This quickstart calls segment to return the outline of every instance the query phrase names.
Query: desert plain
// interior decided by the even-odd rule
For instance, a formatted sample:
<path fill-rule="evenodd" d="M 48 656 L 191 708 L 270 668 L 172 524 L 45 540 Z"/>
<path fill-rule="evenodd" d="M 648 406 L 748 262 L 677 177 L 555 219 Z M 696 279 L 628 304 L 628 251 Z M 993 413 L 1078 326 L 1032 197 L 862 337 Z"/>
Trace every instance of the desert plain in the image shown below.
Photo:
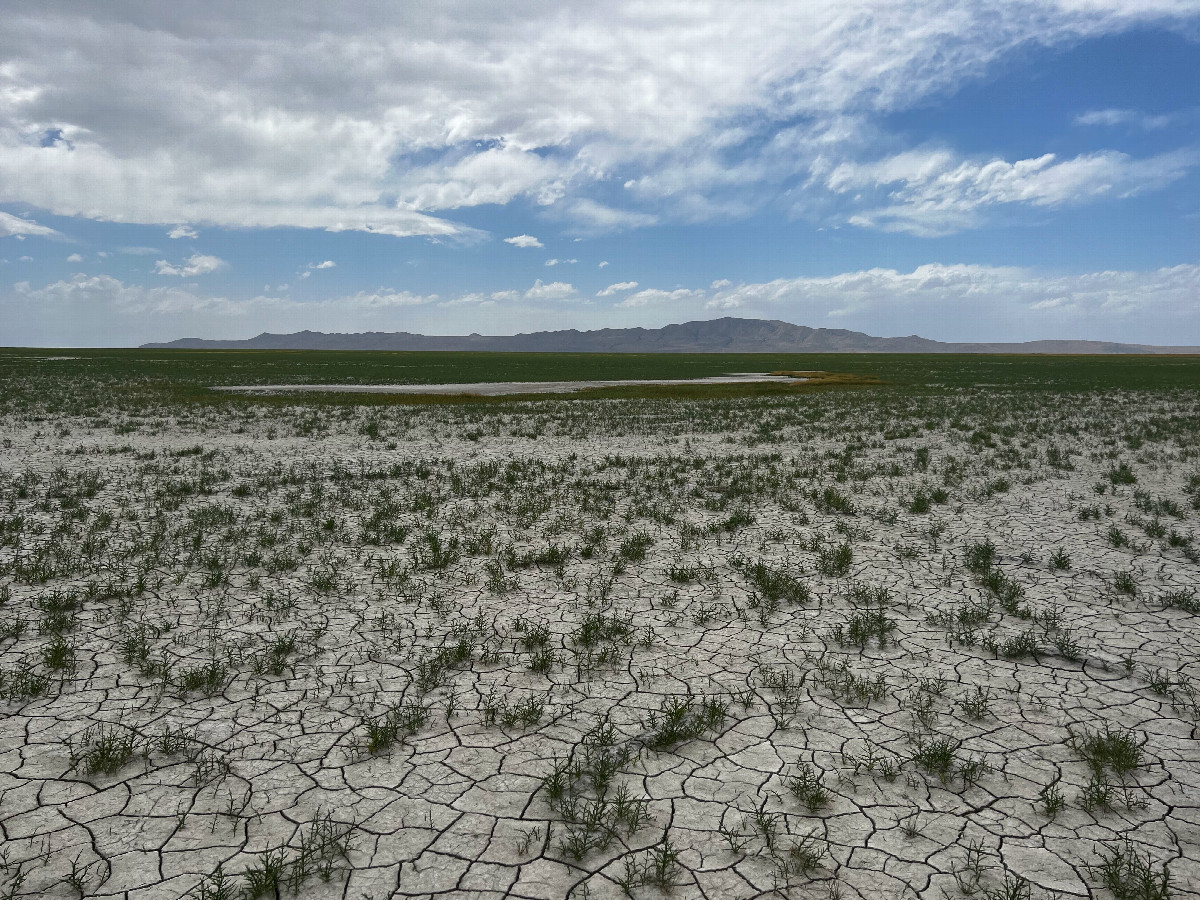
<path fill-rule="evenodd" d="M 880 384 L 536 398 L 414 403 L 397 397 L 233 397 L 196 386 L 171 393 L 188 353 L 159 351 L 125 368 L 67 352 L 0 359 L 0 897 L 249 898 L 864 898 L 1200 897 L 1200 428 L 1199 359 L 1023 362 L 946 358 Z M 247 383 L 247 362 L 208 355 L 230 384 Z M 795 359 L 790 368 L 834 369 L 836 362 Z"/>

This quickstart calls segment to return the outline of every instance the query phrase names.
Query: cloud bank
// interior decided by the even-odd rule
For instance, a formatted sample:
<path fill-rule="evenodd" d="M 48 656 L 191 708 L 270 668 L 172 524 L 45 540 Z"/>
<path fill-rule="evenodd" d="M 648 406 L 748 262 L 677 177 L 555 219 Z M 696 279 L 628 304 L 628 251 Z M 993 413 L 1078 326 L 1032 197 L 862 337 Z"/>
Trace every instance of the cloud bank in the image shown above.
<path fill-rule="evenodd" d="M 293 2 L 284 9 L 243 4 L 90 4 L 47 0 L 7 10 L 0 51 L 0 202 L 23 203 L 63 216 L 168 226 L 172 238 L 193 238 L 196 226 L 290 227 L 471 240 L 479 234 L 454 219 L 455 210 L 521 200 L 582 232 L 641 227 L 663 221 L 699 221 L 745 215 L 785 194 L 794 212 L 816 215 L 831 191 L 857 226 L 933 233 L 970 225 L 987 205 L 1080 201 L 1162 186 L 1193 162 L 1183 157 L 1135 159 L 1103 150 L 1071 159 L 928 160 L 934 171 L 908 170 L 900 180 L 878 180 L 917 160 L 879 161 L 874 118 L 915 105 L 985 71 L 1017 47 L 1062 45 L 1151 23 L 1170 27 L 1197 11 L 1185 0 L 988 0 L 967 4 L 941 0 L 824 0 L 800 4 L 750 0 L 738 4 L 530 3 L 515 10 L 479 0 L 458 0 L 438 5 Z M 885 201 L 857 209 L 849 185 L 889 188 Z M 1083 113 L 1082 124 L 1115 124 L 1120 112 Z"/>
<path fill-rule="evenodd" d="M 605 304 L 583 300 L 571 283 L 535 281 L 531 287 L 449 297 L 382 288 L 319 301 L 262 295 L 241 299 L 207 296 L 182 286 L 141 287 L 107 275 L 76 275 L 37 288 L 24 281 L 0 303 L 0 330 L 15 344 L 37 345 L 41 335 L 57 333 L 59 345 L 125 345 L 190 336 L 223 338 L 251 336 L 261 331 L 323 330 L 327 331 L 406 330 L 437 334 L 479 332 L 508 333 L 566 327 L 659 326 L 673 322 L 726 315 L 778 319 L 818 327 L 846 328 L 880 335 L 917 334 L 940 340 L 979 340 L 981 324 L 990 340 L 1023 340 L 1056 337 L 1200 346 L 1200 324 L 1195 317 L 1195 298 L 1200 295 L 1200 265 L 1182 265 L 1151 270 L 1055 274 L 1015 267 L 927 264 L 906 272 L 880 268 L 816 277 L 739 284 L 720 280 L 705 288 L 644 289 Z M 638 287 L 624 282 L 601 296 L 609 297 Z"/>

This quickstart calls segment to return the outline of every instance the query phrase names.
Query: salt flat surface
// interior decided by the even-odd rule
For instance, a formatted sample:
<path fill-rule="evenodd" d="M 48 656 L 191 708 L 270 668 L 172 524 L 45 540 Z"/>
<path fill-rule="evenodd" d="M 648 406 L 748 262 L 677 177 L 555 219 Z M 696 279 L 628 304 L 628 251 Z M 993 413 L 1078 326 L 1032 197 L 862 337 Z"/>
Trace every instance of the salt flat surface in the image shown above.
<path fill-rule="evenodd" d="M 523 408 L 174 408 L 74 417 L 12 414 L 0 435 L 0 894 L 19 897 L 226 898 L 287 896 L 365 898 L 769 898 L 1110 897 L 1105 872 L 1152 888 L 1165 873 L 1173 897 L 1200 897 L 1200 572 L 1195 537 L 1200 501 L 1200 402 L 1189 393 L 1034 395 L 989 391 L 931 396 L 842 394 L 713 402 L 567 400 Z"/>
<path fill-rule="evenodd" d="M 293 392 L 457 395 L 499 396 L 503 395 L 569 393 L 596 388 L 647 385 L 713 384 L 759 382 L 798 383 L 808 379 L 759 373 L 732 373 L 727 375 L 685 379 L 639 379 L 572 381 L 496 382 L 449 384 L 376 384 L 372 385 L 298 384 L 214 386 L 215 390 L 248 393 L 288 393 Z"/>

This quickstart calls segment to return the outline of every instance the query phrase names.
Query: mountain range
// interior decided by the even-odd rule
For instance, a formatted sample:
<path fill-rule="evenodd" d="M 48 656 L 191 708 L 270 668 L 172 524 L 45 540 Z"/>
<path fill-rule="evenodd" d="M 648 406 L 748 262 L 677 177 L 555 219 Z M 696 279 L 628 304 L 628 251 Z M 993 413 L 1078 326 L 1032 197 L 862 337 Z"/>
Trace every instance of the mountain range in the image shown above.
<path fill-rule="evenodd" d="M 1200 347 L 1161 346 L 1086 340 L 1042 340 L 1019 343 L 963 343 L 941 342 L 914 335 L 899 337 L 879 337 L 842 329 L 813 328 L 779 321 L 727 317 L 713 320 L 688 322 L 652 329 L 638 327 L 581 331 L 575 329 L 503 336 L 429 336 L 405 332 L 329 333 L 304 331 L 288 334 L 263 333 L 245 340 L 217 340 L 185 338 L 165 343 L 145 343 L 142 348 L 200 349 L 547 352 L 666 353 L 1004 353 L 1053 354 L 1200 354 Z"/>

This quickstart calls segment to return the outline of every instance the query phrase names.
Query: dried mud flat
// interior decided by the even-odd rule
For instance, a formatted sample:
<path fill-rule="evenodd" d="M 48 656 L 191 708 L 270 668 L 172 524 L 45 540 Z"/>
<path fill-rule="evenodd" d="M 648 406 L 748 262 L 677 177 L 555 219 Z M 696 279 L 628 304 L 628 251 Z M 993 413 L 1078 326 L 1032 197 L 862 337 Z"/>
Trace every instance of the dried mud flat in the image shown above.
<path fill-rule="evenodd" d="M 1193 537 L 1200 504 L 1200 403 L 1194 393 L 1012 394 L 992 388 L 924 396 L 854 393 L 704 402 L 573 400 L 477 407 L 187 407 L 76 417 L 11 413 L 0 438 L 0 897 L 622 897 L 1086 897 L 1200 897 L 1200 567 Z"/>
<path fill-rule="evenodd" d="M 214 386 L 214 390 L 238 393 L 267 394 L 293 393 L 390 394 L 500 396 L 524 394 L 562 394 L 609 387 L 766 383 L 793 384 L 804 382 L 806 378 L 764 373 L 731 373 L 725 375 L 680 379 L 637 379 L 554 381 L 514 381 L 432 384 L 288 384 L 226 385 Z"/>

